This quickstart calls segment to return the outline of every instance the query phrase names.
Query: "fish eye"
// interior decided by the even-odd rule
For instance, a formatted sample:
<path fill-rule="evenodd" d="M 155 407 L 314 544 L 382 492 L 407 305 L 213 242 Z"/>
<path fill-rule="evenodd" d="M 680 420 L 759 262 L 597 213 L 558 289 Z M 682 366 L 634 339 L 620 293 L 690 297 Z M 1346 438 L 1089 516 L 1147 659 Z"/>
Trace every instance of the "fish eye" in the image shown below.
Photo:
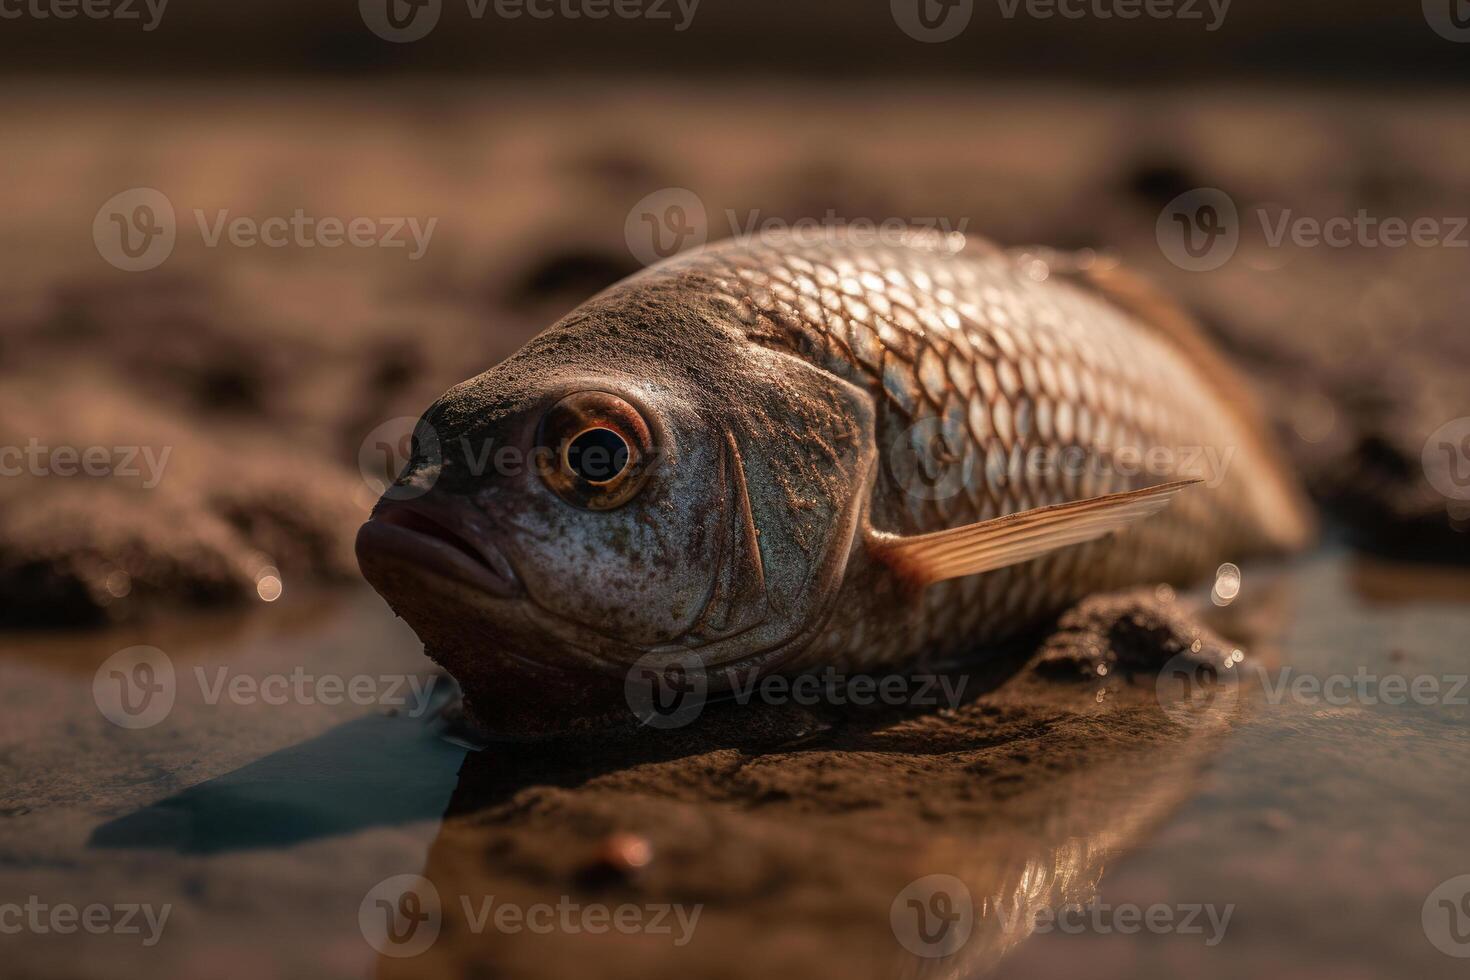
<path fill-rule="evenodd" d="M 626 467 L 629 455 L 629 446 L 622 436 L 608 428 L 594 427 L 575 437 L 567 446 L 567 467 L 579 477 L 594 485 L 608 483 L 617 477 Z"/>
<path fill-rule="evenodd" d="M 630 501 L 644 485 L 654 451 L 649 427 L 637 409 L 619 397 L 606 392 L 586 391 L 569 395 L 550 407 L 540 421 L 537 437 L 539 473 L 546 486 L 571 505 L 590 510 L 610 510 Z"/>

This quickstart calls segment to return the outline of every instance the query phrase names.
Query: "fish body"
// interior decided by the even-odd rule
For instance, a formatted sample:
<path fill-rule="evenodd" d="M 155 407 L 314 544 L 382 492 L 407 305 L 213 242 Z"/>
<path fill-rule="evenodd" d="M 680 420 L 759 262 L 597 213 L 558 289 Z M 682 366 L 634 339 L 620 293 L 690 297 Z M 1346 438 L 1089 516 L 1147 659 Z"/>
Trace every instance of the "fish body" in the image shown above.
<path fill-rule="evenodd" d="M 712 687 L 768 672 L 901 670 L 959 660 L 1032 629 L 1087 594 L 1142 583 L 1191 583 L 1226 561 L 1302 547 L 1313 532 L 1308 508 L 1253 410 L 1246 386 L 1182 315 L 1118 270 L 1075 268 L 1051 253 L 1012 254 L 973 237 L 916 233 L 896 243 L 778 238 L 719 245 L 661 263 L 600 293 L 497 367 L 449 391 L 423 418 L 441 453 L 417 453 L 395 489 L 421 495 L 382 502 L 358 541 L 363 572 L 463 684 L 477 714 L 496 728 L 561 728 L 617 713 L 633 666 L 676 661 L 703 671 Z M 490 443 L 542 454 L 524 473 L 474 473 L 446 446 Z M 494 572 L 489 578 L 460 573 L 401 536 L 427 527 Z M 619 456 L 613 480 L 582 479 L 571 456 L 597 446 Z"/>

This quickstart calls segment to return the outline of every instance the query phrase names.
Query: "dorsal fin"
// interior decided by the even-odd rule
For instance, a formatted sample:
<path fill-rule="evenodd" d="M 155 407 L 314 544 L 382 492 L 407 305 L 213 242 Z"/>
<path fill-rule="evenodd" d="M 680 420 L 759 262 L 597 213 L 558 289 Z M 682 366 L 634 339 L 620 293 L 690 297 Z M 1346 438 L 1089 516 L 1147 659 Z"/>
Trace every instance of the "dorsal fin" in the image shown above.
<path fill-rule="evenodd" d="M 889 564 L 916 584 L 924 585 L 941 580 L 975 574 L 1028 561 L 1060 548 L 1093 540 L 1162 510 L 1180 491 L 1201 481 L 1189 480 L 1032 509 L 952 529 L 906 537 L 870 531 L 868 545 L 875 557 Z"/>

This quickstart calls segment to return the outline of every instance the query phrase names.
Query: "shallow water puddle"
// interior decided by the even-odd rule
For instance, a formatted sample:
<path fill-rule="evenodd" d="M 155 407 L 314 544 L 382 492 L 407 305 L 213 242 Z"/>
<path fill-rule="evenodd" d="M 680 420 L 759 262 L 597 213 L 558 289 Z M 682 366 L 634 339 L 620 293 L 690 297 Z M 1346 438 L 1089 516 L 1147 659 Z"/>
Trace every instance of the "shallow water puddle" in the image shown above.
<path fill-rule="evenodd" d="M 443 738 L 435 712 L 452 693 L 409 631 L 369 594 L 293 597 L 248 615 L 195 617 L 109 634 L 7 636 L 0 651 L 1 756 L 7 772 L 0 808 L 0 882 L 6 902 L 170 908 L 158 933 L 36 934 L 6 950 L 25 975 L 84 977 L 132 969 L 217 975 L 424 976 L 477 964 L 493 974 L 712 975 L 729 968 L 857 975 L 1047 975 L 1086 960 L 1090 976 L 1283 974 L 1451 976 L 1462 965 L 1433 944 L 1455 941 L 1454 906 L 1431 901 L 1436 885 L 1470 870 L 1463 815 L 1470 792 L 1469 690 L 1455 685 L 1470 669 L 1470 576 L 1386 566 L 1328 552 L 1272 577 L 1245 571 L 1240 606 L 1259 601 L 1278 640 L 1247 651 L 1238 710 L 1193 721 L 1162 711 L 1151 683 L 1056 684 L 1027 674 L 955 712 L 901 719 L 815 718 L 800 710 L 715 708 L 694 729 L 574 743 L 494 744 L 473 755 Z M 430 906 L 376 894 L 383 882 L 411 874 Z M 411 958 L 382 933 L 398 923 L 400 939 L 430 938 Z M 173 700 L 161 714 L 144 693 L 168 683 Z M 108 658 L 139 643 L 160 651 L 115 661 Z"/>

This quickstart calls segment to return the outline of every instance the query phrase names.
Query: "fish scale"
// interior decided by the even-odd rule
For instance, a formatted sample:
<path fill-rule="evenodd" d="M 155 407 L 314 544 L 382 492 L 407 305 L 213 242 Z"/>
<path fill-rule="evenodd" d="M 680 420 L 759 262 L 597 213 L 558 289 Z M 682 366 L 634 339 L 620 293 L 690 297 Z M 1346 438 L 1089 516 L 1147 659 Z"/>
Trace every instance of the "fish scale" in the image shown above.
<path fill-rule="evenodd" d="M 834 664 L 852 669 L 919 660 L 945 660 L 1021 633 L 1091 592 L 1145 582 L 1187 583 L 1208 574 L 1219 562 L 1291 547 L 1305 534 L 1299 504 L 1244 404 L 1248 396 L 1233 378 L 1213 377 L 1164 332 L 1137 320 L 1092 291 L 1067 284 L 1039 259 L 1017 257 L 971 237 L 915 236 L 893 245 L 779 241 L 716 247 L 646 274 L 707 277 L 752 339 L 791 350 L 867 392 L 875 402 L 880 461 L 867 514 L 875 529 L 902 535 L 921 534 L 1173 479 L 1194 450 L 1235 453 L 1213 484 L 1181 495 L 1168 509 L 1109 538 L 1073 546 L 1013 567 L 929 585 L 917 602 L 900 601 L 901 586 L 858 548 L 826 627 L 790 668 Z M 1143 475 L 1097 470 L 1037 472 L 1024 464 L 1029 452 L 1072 448 L 1103 458 L 1120 447 L 1173 450 L 1171 464 Z M 963 473 L 952 493 L 901 477 L 896 457 L 918 448 L 917 469 L 934 474 Z"/>

